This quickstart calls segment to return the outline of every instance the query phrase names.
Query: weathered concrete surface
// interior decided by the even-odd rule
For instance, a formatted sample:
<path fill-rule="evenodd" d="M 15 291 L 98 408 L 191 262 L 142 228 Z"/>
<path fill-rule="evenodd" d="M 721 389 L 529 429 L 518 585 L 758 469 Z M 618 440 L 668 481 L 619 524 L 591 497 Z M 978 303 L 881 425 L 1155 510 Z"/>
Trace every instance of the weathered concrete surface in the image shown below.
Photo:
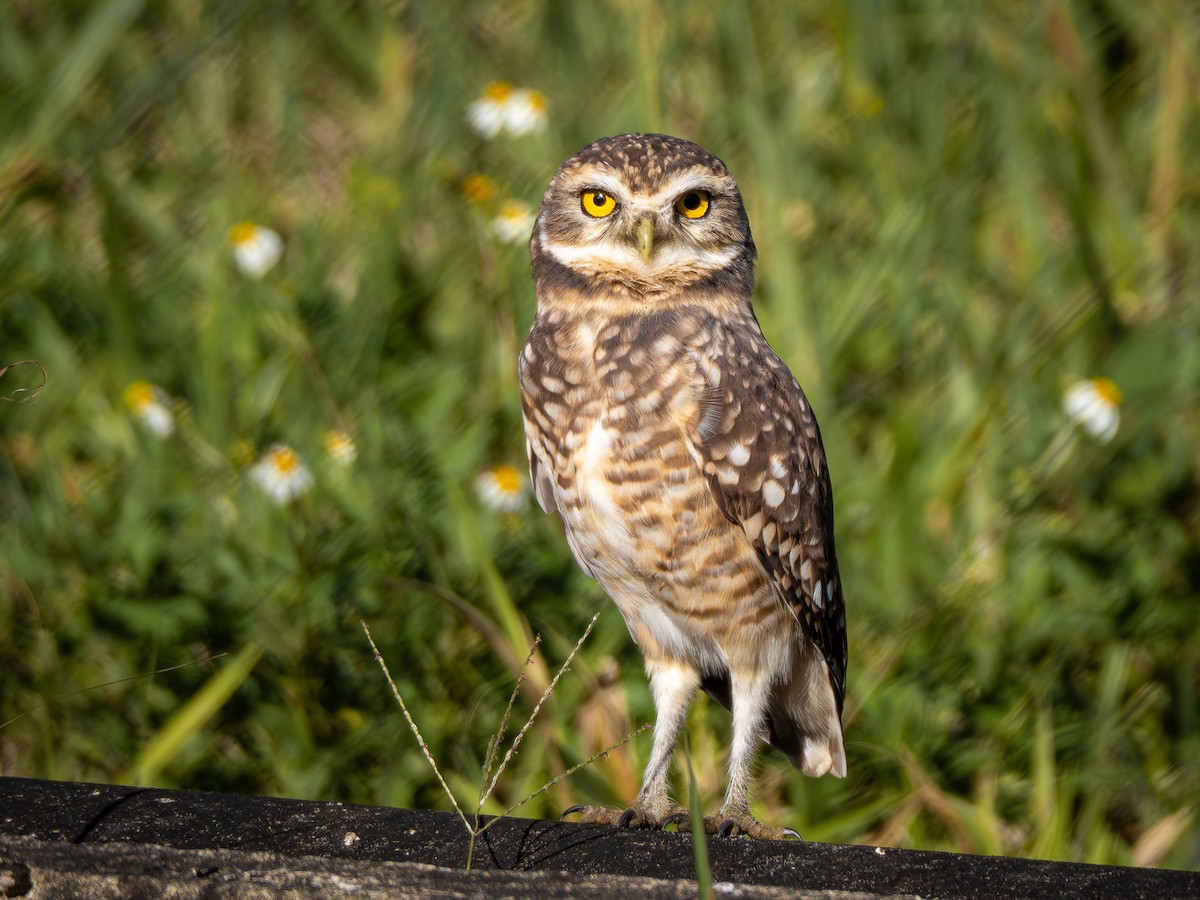
<path fill-rule="evenodd" d="M 557 872 L 466 871 L 413 863 L 377 862 L 230 850 L 182 850 L 150 844 L 79 844 L 0 835 L 0 896 L 42 900 L 77 897 L 92 900 L 123 900 L 139 897 L 181 900 L 196 898 L 236 898 L 250 900 L 285 897 L 305 898 L 350 894 L 368 900 L 391 898 L 548 898 L 638 897 L 653 900 L 692 900 L 696 895 L 695 882 L 611 875 L 583 876 Z M 734 892 L 720 887 L 717 893 L 752 900 L 872 900 L 878 895 L 832 891 L 798 892 L 777 887 L 738 886 Z"/>
<path fill-rule="evenodd" d="M 8 896 L 38 896 L 33 879 L 87 874 L 130 879 L 149 868 L 160 876 L 148 895 L 159 895 L 169 883 L 176 896 L 318 896 L 339 890 L 330 879 L 361 879 L 361 890 L 405 896 L 581 896 L 636 892 L 652 897 L 695 896 L 692 836 L 512 818 L 497 821 L 478 841 L 471 873 L 463 872 L 470 838 L 456 814 L 242 796 L 0 778 L 0 872 L 10 868 Z M 773 896 L 775 891 L 735 893 L 750 887 L 810 892 L 849 892 L 866 896 L 979 897 L 1200 897 L 1200 874 L 841 845 L 709 837 L 708 844 L 713 881 L 728 884 L 717 896 Z M 132 881 L 116 896 L 139 895 Z M 648 884 L 618 882 L 623 878 L 641 879 Z"/>

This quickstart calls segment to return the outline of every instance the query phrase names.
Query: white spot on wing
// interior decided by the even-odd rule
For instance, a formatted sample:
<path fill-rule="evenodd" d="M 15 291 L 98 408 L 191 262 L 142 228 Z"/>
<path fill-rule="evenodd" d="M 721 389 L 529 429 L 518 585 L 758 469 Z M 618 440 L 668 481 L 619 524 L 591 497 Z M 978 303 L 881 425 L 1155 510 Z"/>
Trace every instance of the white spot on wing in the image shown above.
<path fill-rule="evenodd" d="M 770 463 L 770 472 L 773 477 L 777 479 L 785 479 L 787 472 L 782 455 L 776 454 L 771 456 Z"/>
<path fill-rule="evenodd" d="M 729 450 L 727 456 L 729 462 L 738 466 L 744 465 L 750 460 L 750 450 L 748 446 L 742 443 L 735 443 Z"/>
<path fill-rule="evenodd" d="M 718 480 L 721 485 L 727 487 L 739 484 L 739 474 L 737 470 L 729 467 L 723 467 L 717 471 Z"/>
<path fill-rule="evenodd" d="M 763 483 L 762 488 L 762 493 L 763 499 L 767 506 L 774 507 L 778 507 L 783 501 L 785 497 L 785 490 L 779 482 L 772 480 L 768 480 Z"/>
<path fill-rule="evenodd" d="M 762 540 L 764 545 L 769 549 L 774 543 L 776 537 L 777 527 L 774 522 L 768 522 L 762 530 Z"/>
<path fill-rule="evenodd" d="M 744 528 L 747 534 L 752 537 L 758 534 L 762 528 L 763 518 L 761 511 L 755 513 L 745 520 L 744 524 Z"/>

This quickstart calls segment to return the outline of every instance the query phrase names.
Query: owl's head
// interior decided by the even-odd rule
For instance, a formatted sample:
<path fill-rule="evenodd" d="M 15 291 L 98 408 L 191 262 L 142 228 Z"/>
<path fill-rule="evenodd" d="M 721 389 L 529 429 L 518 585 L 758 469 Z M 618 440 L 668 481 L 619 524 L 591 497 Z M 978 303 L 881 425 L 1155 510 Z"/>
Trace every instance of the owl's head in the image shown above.
<path fill-rule="evenodd" d="M 660 134 L 627 134 L 598 140 L 569 157 L 556 172 L 544 196 L 530 242 L 532 266 L 540 301 L 551 300 L 566 292 L 584 298 L 602 297 L 645 301 L 684 296 L 697 299 L 706 294 L 747 303 L 753 286 L 755 249 L 743 203 L 736 182 L 720 159 L 692 142 Z"/>

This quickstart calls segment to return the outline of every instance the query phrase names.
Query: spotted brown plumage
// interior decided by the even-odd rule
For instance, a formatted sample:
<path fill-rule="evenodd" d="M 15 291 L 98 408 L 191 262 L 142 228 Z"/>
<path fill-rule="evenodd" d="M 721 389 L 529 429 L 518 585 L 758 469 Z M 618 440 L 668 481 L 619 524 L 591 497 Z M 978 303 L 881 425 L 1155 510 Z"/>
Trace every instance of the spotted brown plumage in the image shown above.
<path fill-rule="evenodd" d="M 661 135 L 625 135 L 596 141 L 564 162 L 547 188 L 529 245 L 539 308 L 519 365 L 531 473 L 540 506 L 560 512 L 570 547 L 581 567 L 606 588 L 643 653 L 658 713 L 653 748 L 641 791 L 628 811 L 583 807 L 585 820 L 658 827 L 680 813 L 667 798 L 667 776 L 674 743 L 695 690 L 705 689 L 734 713 L 729 788 L 721 808 L 705 827 L 772 837 L 783 833 L 752 818 L 747 801 L 756 744 L 767 738 L 808 775 L 846 773 L 840 720 L 846 671 L 846 637 L 842 588 L 834 549 L 832 492 L 817 424 L 801 388 L 764 339 L 751 308 L 755 248 L 737 185 L 721 161 L 693 143 Z"/>

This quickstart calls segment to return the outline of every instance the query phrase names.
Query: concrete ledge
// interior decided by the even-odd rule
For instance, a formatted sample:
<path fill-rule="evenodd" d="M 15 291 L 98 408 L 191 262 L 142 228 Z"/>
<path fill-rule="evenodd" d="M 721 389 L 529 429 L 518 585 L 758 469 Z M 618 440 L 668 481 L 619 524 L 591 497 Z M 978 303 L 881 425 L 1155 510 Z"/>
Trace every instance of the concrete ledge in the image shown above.
<path fill-rule="evenodd" d="M 374 862 L 232 850 L 182 850 L 150 844 L 74 844 L 0 835 L 0 897 L 44 898 L 86 897 L 90 900 L 127 900 L 131 897 L 216 898 L 320 897 L 349 894 L 369 900 L 389 898 L 528 898 L 534 900 L 550 897 L 567 898 L 634 897 L 656 900 L 690 900 L 697 895 L 694 882 L 613 875 L 582 876 L 556 872 L 463 871 L 415 863 Z M 737 896 L 751 900 L 872 900 L 876 895 L 835 891 L 799 892 L 776 887 L 738 886 Z"/>
<path fill-rule="evenodd" d="M 479 839 L 471 872 L 463 871 L 470 840 L 455 814 L 206 793 L 0 778 L 0 894 L 31 897 L 70 896 L 315 896 L 354 889 L 366 896 L 561 896 L 642 895 L 650 898 L 696 896 L 691 835 L 510 818 L 497 822 Z M 1200 897 L 1199 873 L 863 847 L 709 837 L 712 877 L 744 897 L 998 897 Z"/>

